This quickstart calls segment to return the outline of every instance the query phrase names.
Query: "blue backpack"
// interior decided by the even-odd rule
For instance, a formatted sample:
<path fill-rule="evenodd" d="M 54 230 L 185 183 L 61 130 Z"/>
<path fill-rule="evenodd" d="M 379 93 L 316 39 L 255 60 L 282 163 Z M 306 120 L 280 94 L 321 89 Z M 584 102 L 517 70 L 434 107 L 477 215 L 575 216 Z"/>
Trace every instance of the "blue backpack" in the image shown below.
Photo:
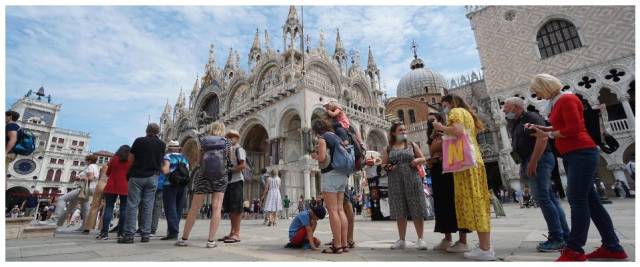
<path fill-rule="evenodd" d="M 228 178 L 231 164 L 230 165 L 229 155 L 230 143 L 226 138 L 218 136 L 207 136 L 200 139 L 200 141 L 202 152 L 201 162 L 202 174 L 205 177 L 213 179 Z"/>
<path fill-rule="evenodd" d="M 18 131 L 17 141 L 12 151 L 12 152 L 17 154 L 26 156 L 31 155 L 35 151 L 36 145 L 35 140 L 35 136 L 32 132 L 24 130 L 22 127 Z"/>
<path fill-rule="evenodd" d="M 355 157 L 353 145 L 350 144 L 345 146 L 339 141 L 335 146 L 331 148 L 331 167 L 335 170 L 342 174 L 349 175 L 354 171 L 355 163 Z M 336 135 L 332 133 L 331 134 L 338 138 L 336 140 L 342 140 Z"/>

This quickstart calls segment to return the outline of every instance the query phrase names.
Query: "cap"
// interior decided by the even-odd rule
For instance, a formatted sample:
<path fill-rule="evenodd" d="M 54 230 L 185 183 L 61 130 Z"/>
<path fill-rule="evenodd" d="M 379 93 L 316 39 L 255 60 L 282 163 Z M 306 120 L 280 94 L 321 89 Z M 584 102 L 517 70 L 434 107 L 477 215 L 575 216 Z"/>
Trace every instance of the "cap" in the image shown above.
<path fill-rule="evenodd" d="M 226 134 L 225 137 L 230 138 L 235 136 L 236 137 L 240 138 L 240 135 L 238 131 L 233 130 L 229 130 Z"/>
<path fill-rule="evenodd" d="M 319 219 L 324 219 L 326 214 L 326 211 L 324 207 L 320 205 L 318 205 L 316 206 L 311 208 L 314 213 L 318 218 Z"/>

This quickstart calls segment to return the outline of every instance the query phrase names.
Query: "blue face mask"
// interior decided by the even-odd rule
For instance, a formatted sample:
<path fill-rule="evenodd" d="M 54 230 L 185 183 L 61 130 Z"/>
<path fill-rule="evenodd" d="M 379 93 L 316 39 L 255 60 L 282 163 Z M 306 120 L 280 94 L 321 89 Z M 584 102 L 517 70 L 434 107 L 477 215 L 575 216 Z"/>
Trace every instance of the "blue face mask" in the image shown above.
<path fill-rule="evenodd" d="M 505 115 L 506 119 L 510 120 L 514 120 L 516 117 L 516 113 L 512 112 L 506 112 Z"/>
<path fill-rule="evenodd" d="M 447 114 L 448 114 L 451 109 L 450 107 L 444 107 L 443 110 L 444 113 Z"/>

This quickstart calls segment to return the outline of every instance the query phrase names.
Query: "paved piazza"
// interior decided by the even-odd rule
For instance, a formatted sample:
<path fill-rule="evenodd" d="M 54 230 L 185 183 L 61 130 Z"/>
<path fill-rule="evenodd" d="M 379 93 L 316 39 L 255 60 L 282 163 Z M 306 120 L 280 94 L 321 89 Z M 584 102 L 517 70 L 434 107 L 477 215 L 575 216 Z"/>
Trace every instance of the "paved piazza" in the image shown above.
<path fill-rule="evenodd" d="M 449 254 L 445 252 L 435 252 L 431 249 L 443 236 L 432 232 L 434 221 L 426 221 L 425 226 L 425 240 L 431 245 L 428 251 L 418 251 L 414 248 L 408 248 L 403 251 L 393 251 L 388 248 L 397 238 L 395 223 L 391 221 L 373 222 L 358 216 L 356 220 L 355 235 L 357 247 L 346 254 L 338 255 L 322 254 L 318 251 L 307 251 L 283 248 L 287 240 L 287 231 L 290 220 L 280 220 L 276 228 L 262 225 L 262 220 L 247 220 L 242 222 L 241 236 L 242 242 L 234 244 L 219 244 L 218 248 L 208 249 L 204 248 L 208 227 L 208 220 L 197 220 L 189 247 L 181 248 L 173 246 L 173 241 L 160 241 L 159 237 L 153 238 L 150 243 L 139 243 L 139 237 L 134 244 L 117 244 L 115 238 L 108 241 L 95 241 L 93 233 L 89 236 L 70 234 L 58 234 L 56 238 L 48 239 L 6 240 L 6 261 L 13 261 L 464 261 L 462 254 Z M 506 204 L 504 208 L 508 216 L 492 220 L 492 242 L 500 261 L 553 261 L 559 253 L 536 253 L 535 248 L 537 242 L 543 239 L 542 234 L 546 233 L 545 224 L 539 209 L 521 209 L 513 204 Z M 605 205 L 612 216 L 619 237 L 631 260 L 635 261 L 635 231 L 634 227 L 635 209 L 634 199 L 615 199 L 613 204 Z M 595 227 L 591 224 L 586 250 L 591 250 L 601 243 Z M 325 219 L 320 222 L 317 236 L 324 242 L 330 240 L 329 222 Z M 229 220 L 224 220 L 217 235 L 220 237 L 229 230 Z M 409 225 L 407 241 L 416 241 L 416 236 L 411 225 Z M 473 234 L 469 236 L 470 244 L 477 243 L 477 236 Z M 568 214 L 568 203 L 564 200 L 563 205 Z M 165 223 L 162 219 L 159 229 L 165 229 Z"/>

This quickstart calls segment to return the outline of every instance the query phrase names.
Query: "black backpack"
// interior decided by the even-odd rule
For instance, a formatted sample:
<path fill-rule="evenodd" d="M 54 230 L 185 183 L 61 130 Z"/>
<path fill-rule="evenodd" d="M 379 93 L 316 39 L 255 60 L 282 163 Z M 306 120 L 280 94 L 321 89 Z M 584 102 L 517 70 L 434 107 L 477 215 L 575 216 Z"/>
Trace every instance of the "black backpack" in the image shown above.
<path fill-rule="evenodd" d="M 366 148 L 362 142 L 358 139 L 357 135 L 353 126 L 350 126 L 347 132 L 350 140 L 349 139 L 350 142 L 353 146 L 354 150 L 355 162 L 354 171 L 358 171 L 363 169 L 365 165 L 366 157 Z"/>
<path fill-rule="evenodd" d="M 181 162 L 179 162 L 175 170 L 166 175 L 171 185 L 175 187 L 176 186 L 186 186 L 189 182 L 190 175 L 189 174 L 189 170 L 185 163 Z"/>

